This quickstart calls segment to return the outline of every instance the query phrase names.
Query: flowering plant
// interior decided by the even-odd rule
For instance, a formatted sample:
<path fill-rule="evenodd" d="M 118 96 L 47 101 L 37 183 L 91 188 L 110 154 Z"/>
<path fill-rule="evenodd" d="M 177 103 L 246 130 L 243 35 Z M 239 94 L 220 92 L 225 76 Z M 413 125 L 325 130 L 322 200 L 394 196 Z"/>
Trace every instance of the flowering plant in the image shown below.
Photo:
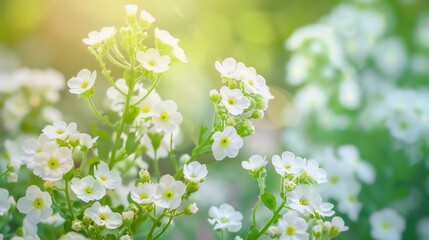
<path fill-rule="evenodd" d="M 113 116 L 109 116 L 94 105 L 93 96 L 96 92 L 97 71 L 83 69 L 68 81 L 69 92 L 80 97 L 103 125 L 99 127 L 94 124 L 92 135 L 79 131 L 76 122 L 55 121 L 44 127 L 39 136 L 25 141 L 22 147 L 25 154 L 17 161 L 10 161 L 0 176 L 9 176 L 8 180 L 16 181 L 21 164 L 43 181 L 36 181 L 26 189 L 25 195 L 10 195 L 6 188 L 0 188 L 0 213 L 6 220 L 15 218 L 22 219 L 22 231 L 16 231 L 15 239 L 38 239 L 38 223 L 44 223 L 64 226 L 60 239 L 158 239 L 165 233 L 176 217 L 196 214 L 198 210 L 197 203 L 190 201 L 190 196 L 198 191 L 208 172 L 206 165 L 196 161 L 200 156 L 212 153 L 215 160 L 236 157 L 243 145 L 243 138 L 252 135 L 255 130 L 251 120 L 263 118 L 269 102 L 273 97 L 263 77 L 253 68 L 231 58 L 215 63 L 224 84 L 219 90 L 210 91 L 209 97 L 214 107 L 214 116 L 211 126 L 202 126 L 198 129 L 194 148 L 188 156 L 176 157 L 175 144 L 180 136 L 180 128 L 183 118 L 174 100 L 163 100 L 156 89 L 164 74 L 175 62 L 186 62 L 187 58 L 177 39 L 167 31 L 155 28 L 154 32 L 155 44 L 150 46 L 145 43 L 155 18 L 145 11 L 139 13 L 136 5 L 126 5 L 126 25 L 118 30 L 114 27 L 104 27 L 98 32 L 91 32 L 83 41 L 100 66 L 102 74 L 110 84 L 106 94 Z M 260 192 L 251 215 L 251 225 L 245 238 L 257 239 L 265 234 L 274 239 L 331 239 L 348 229 L 340 217 L 326 218 L 334 216 L 333 205 L 323 201 L 314 185 L 327 182 L 327 174 L 315 160 L 301 158 L 288 151 L 272 157 L 272 163 L 280 179 L 280 187 L 277 194 L 266 191 L 265 184 L 267 174 L 265 157 L 256 154 L 241 164 L 257 182 Z M 227 203 L 213 208 L 209 211 L 209 221 L 222 239 L 225 231 L 236 232 L 241 229 L 243 216 Z M 257 213 L 263 204 L 272 214 L 265 222 L 257 218 Z M 169 172 L 159 167 L 159 159 L 170 158 L 174 172 Z M 121 78 L 116 79 L 112 70 L 108 68 L 108 62 L 121 70 Z M 15 230 L 4 226 L 1 233 L 8 237 L 14 235 Z M 143 160 L 143 155 L 152 160 L 150 168 Z"/>

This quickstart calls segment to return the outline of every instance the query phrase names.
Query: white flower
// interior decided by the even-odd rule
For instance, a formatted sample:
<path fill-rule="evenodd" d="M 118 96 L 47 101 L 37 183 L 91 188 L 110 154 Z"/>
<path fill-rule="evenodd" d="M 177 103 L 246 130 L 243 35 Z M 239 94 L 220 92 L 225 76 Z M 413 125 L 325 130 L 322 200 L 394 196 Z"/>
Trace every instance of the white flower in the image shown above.
<path fill-rule="evenodd" d="M 332 218 L 331 223 L 331 235 L 336 235 L 340 233 L 341 232 L 347 231 L 350 228 L 346 226 L 345 225 L 344 220 L 340 217 L 335 216 L 335 217 Z"/>
<path fill-rule="evenodd" d="M 105 162 L 101 162 L 95 167 L 94 168 L 94 174 L 97 179 L 102 183 L 105 188 L 110 189 L 114 189 L 118 187 L 121 184 L 122 180 L 117 169 L 109 170 L 108 166 Z"/>
<path fill-rule="evenodd" d="M 21 213 L 26 214 L 26 218 L 30 223 L 36 224 L 40 222 L 41 220 L 46 219 L 52 215 L 53 211 L 51 207 L 52 201 L 50 195 L 46 192 L 42 192 L 38 186 L 32 185 L 26 191 L 26 196 L 20 198 L 17 203 L 17 208 Z"/>
<path fill-rule="evenodd" d="M 88 38 L 84 38 L 83 41 L 86 45 L 90 46 L 94 46 L 111 38 L 116 34 L 116 28 L 114 27 L 104 27 L 99 31 L 101 32 L 93 31 L 88 34 Z"/>
<path fill-rule="evenodd" d="M 145 52 L 141 51 L 137 52 L 137 60 L 141 63 L 142 67 L 150 71 L 152 71 L 156 73 L 161 73 L 167 71 L 169 68 L 170 61 L 170 57 L 168 56 L 161 56 L 158 50 L 156 49 L 150 48 L 145 51 Z"/>
<path fill-rule="evenodd" d="M 138 9 L 137 5 L 133 4 L 127 4 L 124 6 L 126 11 L 127 15 L 136 15 L 138 10 Z"/>
<path fill-rule="evenodd" d="M 184 165 L 183 170 L 184 175 L 185 179 L 186 179 L 191 182 L 198 183 L 202 181 L 206 176 L 208 172 L 205 164 L 201 164 L 198 162 L 192 162 L 188 164 L 186 164 Z"/>
<path fill-rule="evenodd" d="M 46 181 L 58 181 L 62 179 L 63 175 L 70 171 L 73 168 L 74 164 L 71 150 L 65 147 L 60 147 L 54 142 L 49 142 L 43 146 L 42 151 L 36 154 L 34 158 L 34 165 L 27 165 L 28 167 L 32 167 L 33 173 Z"/>
<path fill-rule="evenodd" d="M 235 128 L 231 126 L 227 126 L 223 132 L 218 132 L 214 133 L 212 137 L 214 141 L 211 148 L 212 148 L 213 154 L 215 159 L 217 160 L 221 160 L 225 158 L 227 156 L 231 158 L 233 158 L 237 156 L 239 152 L 239 150 L 243 145 L 243 140 L 237 133 Z"/>
<path fill-rule="evenodd" d="M 96 179 L 92 176 L 87 176 L 81 179 L 75 178 L 72 179 L 71 184 L 71 188 L 78 198 L 85 202 L 88 202 L 94 200 L 99 200 L 103 198 L 106 194 L 106 189 L 105 189 L 100 181 Z"/>
<path fill-rule="evenodd" d="M 222 64 L 218 61 L 215 62 L 215 67 L 221 75 L 223 77 L 228 78 L 232 78 L 237 79 L 238 77 L 239 70 L 240 68 L 243 69 L 245 68 L 244 64 L 242 63 L 237 64 L 237 61 L 235 59 L 231 58 L 227 58 L 223 60 Z"/>
<path fill-rule="evenodd" d="M 136 186 L 132 186 L 131 189 L 131 199 L 137 203 L 140 204 L 149 204 L 154 202 L 157 191 L 157 185 L 156 185 L 152 183 L 141 183 Z"/>
<path fill-rule="evenodd" d="M 155 32 L 156 44 L 157 48 L 163 49 L 164 48 L 173 48 L 177 45 L 180 40 L 176 38 L 173 37 L 168 31 L 164 30 L 160 30 L 159 28 L 155 28 Z"/>
<path fill-rule="evenodd" d="M 281 157 L 275 154 L 272 158 L 272 163 L 275 168 L 276 171 L 279 175 L 284 176 L 287 174 L 292 174 L 296 176 L 300 174 L 305 166 L 306 162 L 304 158 L 296 157 L 292 152 L 286 151 L 282 153 Z"/>
<path fill-rule="evenodd" d="M 183 182 L 175 180 L 173 176 L 167 175 L 161 176 L 161 178 L 157 187 L 157 198 L 155 202 L 156 206 L 163 208 L 175 209 L 179 207 L 181 203 L 181 199 L 182 195 L 186 192 L 186 186 Z"/>
<path fill-rule="evenodd" d="M 49 139 L 58 139 L 65 140 L 69 135 L 73 134 L 77 131 L 77 127 L 76 123 L 72 122 L 68 125 L 64 122 L 62 121 L 58 121 L 53 123 L 53 125 L 49 125 L 47 126 L 42 130 L 46 135 Z"/>
<path fill-rule="evenodd" d="M 314 214 L 315 210 L 322 204 L 322 199 L 320 195 L 314 188 L 309 185 L 298 185 L 295 190 L 291 192 L 287 192 L 287 199 L 289 203 L 289 207 L 303 214 L 303 215 Z"/>
<path fill-rule="evenodd" d="M 141 20 L 148 24 L 150 24 L 154 22 L 155 20 L 155 18 L 148 12 L 144 10 L 142 10 L 140 14 L 140 16 Z"/>
<path fill-rule="evenodd" d="M 104 226 L 109 229 L 115 229 L 121 226 L 122 224 L 122 218 L 121 214 L 114 212 L 106 205 L 107 206 L 102 206 L 99 202 L 95 202 L 92 206 L 88 208 L 84 211 L 84 215 L 90 218 L 99 226 Z"/>
<path fill-rule="evenodd" d="M 89 239 L 84 236 L 76 232 L 70 231 L 72 232 L 69 232 L 61 236 L 58 240 L 87 240 Z"/>
<path fill-rule="evenodd" d="M 131 236 L 130 236 L 127 234 L 122 236 L 118 239 L 121 240 L 132 240 Z"/>
<path fill-rule="evenodd" d="M 63 224 L 64 224 L 65 220 L 64 217 L 63 219 L 59 213 L 55 213 L 46 219 L 42 220 L 42 223 L 48 224 L 54 226 L 59 226 Z"/>
<path fill-rule="evenodd" d="M 90 70 L 86 69 L 82 69 L 78 74 L 77 76 L 70 79 L 67 83 L 70 89 L 70 93 L 75 94 L 80 94 L 84 93 L 90 89 L 94 86 L 97 75 L 97 71 L 90 72 Z"/>
<path fill-rule="evenodd" d="M 9 194 L 8 190 L 3 188 L 0 188 L 0 216 L 2 216 L 8 211 L 10 207 Z"/>
<path fill-rule="evenodd" d="M 369 221 L 371 225 L 371 237 L 377 240 L 400 240 L 402 233 L 405 229 L 405 222 L 403 218 L 394 210 L 390 208 L 386 208 L 379 211 L 372 213 L 369 218 Z"/>
<path fill-rule="evenodd" d="M 181 123 L 183 119 L 181 114 L 177 111 L 177 106 L 175 102 L 171 100 L 167 100 L 165 101 L 159 102 L 159 103 L 155 105 L 153 112 L 152 120 L 154 124 L 157 129 L 166 131 L 167 132 L 173 132 L 177 126 Z"/>
<path fill-rule="evenodd" d="M 306 174 L 306 176 L 313 180 L 317 183 L 319 184 L 327 182 L 327 174 L 325 170 L 321 168 L 319 168 L 319 164 L 314 160 L 313 159 L 309 159 L 307 162 L 307 163 L 303 169 Z"/>
<path fill-rule="evenodd" d="M 34 163 L 34 155 L 39 152 L 41 152 L 44 145 L 48 142 L 49 142 L 49 138 L 44 134 L 43 133 L 38 137 L 37 141 L 36 139 L 30 139 L 26 140 L 23 144 L 23 148 L 25 155 L 22 160 L 25 164 L 30 165 L 29 169 L 32 169 L 31 165 L 35 164 Z"/>
<path fill-rule="evenodd" d="M 212 206 L 209 211 L 209 217 L 211 217 L 207 220 L 214 226 L 214 230 L 221 229 L 226 229 L 230 232 L 236 232 L 240 230 L 242 226 L 241 222 L 243 218 L 243 216 L 240 212 L 236 211 L 235 210 L 231 205 L 227 204 L 222 204 L 219 208 Z"/>
<path fill-rule="evenodd" d="M 356 146 L 350 145 L 341 145 L 337 150 L 339 156 L 341 160 L 345 162 L 348 166 L 346 167 L 356 172 L 359 178 L 359 179 L 368 184 L 370 184 L 374 182 L 375 178 L 375 171 L 372 165 L 371 165 L 364 160 L 360 159 L 360 154 Z"/>
<path fill-rule="evenodd" d="M 154 91 L 152 91 L 142 102 L 138 104 L 141 110 L 139 115 L 142 119 L 143 118 L 151 117 L 155 108 L 156 104 L 159 104 L 157 103 L 161 102 L 161 98 L 158 93 L 157 93 Z M 141 95 L 143 96 L 147 94 L 147 91 L 145 91 L 140 94 Z"/>
<path fill-rule="evenodd" d="M 299 90 L 295 95 L 295 102 L 296 110 L 301 114 L 308 114 L 312 112 L 317 111 L 323 110 L 326 106 L 326 105 L 328 98 L 326 94 L 327 93 L 323 91 L 323 88 L 314 84 L 309 84 Z"/>
<path fill-rule="evenodd" d="M 131 211 L 125 211 L 122 213 L 122 217 L 124 221 L 129 221 L 129 222 L 133 220 L 134 216 L 134 212 L 130 210 Z"/>
<path fill-rule="evenodd" d="M 403 42 L 398 38 L 388 38 L 379 43 L 377 47 L 375 48 L 373 53 L 374 61 L 376 65 L 385 75 L 393 78 L 397 78 L 403 71 L 407 65 L 408 62 L 407 55 Z"/>
<path fill-rule="evenodd" d="M 172 54 L 173 59 L 174 59 L 181 62 L 185 62 L 189 61 L 187 59 L 187 57 L 184 51 L 184 50 L 177 45 L 178 46 L 173 47 Z"/>
<path fill-rule="evenodd" d="M 243 161 L 242 164 L 242 168 L 244 168 L 244 169 L 252 172 L 256 172 L 265 167 L 268 162 L 264 159 L 267 157 L 263 157 L 260 155 L 254 155 L 250 157 L 248 161 Z"/>
<path fill-rule="evenodd" d="M 308 233 L 306 232 L 307 228 L 307 224 L 305 220 L 302 218 L 298 216 L 297 212 L 293 211 L 289 211 L 281 217 L 283 218 L 279 220 L 278 225 L 278 232 L 281 234 L 280 239 L 283 240 L 307 240 L 308 238 Z"/>
<path fill-rule="evenodd" d="M 220 93 L 222 97 L 221 101 L 226 108 L 230 114 L 236 116 L 244 112 L 242 111 L 244 110 L 250 106 L 250 100 L 246 97 L 243 94 L 239 89 L 231 89 L 225 86 L 224 86 L 220 89 Z"/>

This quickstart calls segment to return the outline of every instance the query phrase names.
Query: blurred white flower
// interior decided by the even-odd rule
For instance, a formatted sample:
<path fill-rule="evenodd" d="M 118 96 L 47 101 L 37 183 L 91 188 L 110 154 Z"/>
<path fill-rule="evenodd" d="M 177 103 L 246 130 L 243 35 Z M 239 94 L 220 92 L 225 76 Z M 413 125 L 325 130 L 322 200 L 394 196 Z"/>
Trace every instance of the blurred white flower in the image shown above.
<path fill-rule="evenodd" d="M 250 157 L 248 161 L 243 161 L 241 165 L 244 169 L 252 172 L 256 172 L 263 168 L 267 165 L 268 162 L 264 159 L 266 158 L 265 156 L 263 157 L 260 155 L 254 155 Z"/>
<path fill-rule="evenodd" d="M 86 236 L 80 234 L 76 232 L 71 231 L 67 233 L 62 235 L 58 240 L 88 240 L 88 238 L 84 237 Z"/>
<path fill-rule="evenodd" d="M 119 174 L 119 171 L 115 169 L 109 170 L 108 166 L 105 162 L 101 161 L 95 168 L 94 166 L 94 175 L 102 184 L 106 189 L 114 189 L 118 187 L 122 182 L 122 180 Z"/>
<path fill-rule="evenodd" d="M 103 27 L 99 32 L 95 31 L 92 31 L 88 34 L 88 38 L 84 38 L 83 41 L 86 45 L 91 46 L 95 46 L 102 42 L 103 42 L 109 39 L 113 38 L 116 33 L 116 28 L 112 26 L 113 27 Z"/>
<path fill-rule="evenodd" d="M 133 4 L 126 4 L 124 7 L 126 11 L 127 15 L 136 15 L 138 11 L 138 9 L 137 5 Z"/>
<path fill-rule="evenodd" d="M 307 232 L 307 222 L 297 214 L 297 212 L 290 210 L 285 214 L 284 214 L 280 220 L 278 222 L 278 231 L 281 235 L 279 239 L 284 240 L 307 240 L 309 236 Z"/>
<path fill-rule="evenodd" d="M 286 67 L 287 67 L 286 76 L 286 81 L 290 84 L 295 86 L 301 84 L 306 81 L 309 76 L 309 71 L 310 67 L 312 67 L 314 63 L 312 59 L 309 57 L 299 54 L 294 54 L 287 64 Z"/>
<path fill-rule="evenodd" d="M 49 140 L 48 136 L 43 133 L 38 137 L 37 141 L 36 139 L 30 139 L 26 140 L 23 144 L 23 149 L 25 154 L 21 161 L 24 163 L 30 165 L 29 169 L 32 169 L 31 165 L 35 164 L 34 163 L 34 157 L 38 152 L 42 152 L 42 150 L 44 146 Z"/>
<path fill-rule="evenodd" d="M 163 130 L 170 133 L 174 131 L 180 124 L 183 120 L 183 118 L 181 114 L 177 111 L 177 106 L 175 102 L 171 100 L 167 100 L 165 101 L 159 102 L 159 103 L 155 105 L 153 112 L 152 120 L 155 126 L 158 130 Z"/>
<path fill-rule="evenodd" d="M 34 224 L 38 223 L 42 220 L 46 219 L 52 215 L 53 211 L 51 207 L 52 201 L 50 195 L 46 192 L 42 192 L 39 187 L 33 185 L 28 187 L 26 191 L 26 195 L 20 198 L 17 203 L 17 207 L 18 211 L 26 215 L 26 219 L 30 222 Z"/>
<path fill-rule="evenodd" d="M 144 10 L 143 9 L 140 13 L 140 19 L 146 23 L 146 25 L 149 25 L 155 21 L 155 18 L 148 12 Z"/>
<path fill-rule="evenodd" d="M 240 69 L 245 69 L 245 68 L 244 64 L 240 62 L 240 63 L 237 64 L 237 61 L 233 58 L 225 58 L 221 64 L 219 61 L 216 61 L 215 63 L 215 67 L 222 77 L 227 78 L 232 78 L 236 79 L 239 77 L 239 73 Z"/>
<path fill-rule="evenodd" d="M 67 83 L 70 89 L 70 93 L 79 95 L 89 90 L 94 86 L 97 75 L 97 71 L 90 72 L 90 70 L 86 69 L 82 69 L 77 75 L 76 77 L 72 77 Z"/>
<path fill-rule="evenodd" d="M 212 137 L 214 141 L 211 148 L 212 148 L 213 154 L 215 159 L 217 160 L 221 160 L 225 158 L 227 156 L 231 158 L 233 158 L 237 156 L 241 147 L 243 146 L 243 140 L 237 133 L 235 128 L 230 126 L 227 126 L 223 132 L 218 132 L 214 133 Z"/>
<path fill-rule="evenodd" d="M 11 203 L 10 205 L 9 197 L 9 193 L 7 189 L 1 188 L 0 189 L 0 216 L 2 216 L 9 210 Z"/>
<path fill-rule="evenodd" d="M 98 226 L 104 226 L 108 229 L 116 229 L 122 225 L 122 218 L 121 214 L 112 211 L 109 206 L 102 206 L 99 202 L 95 202 L 92 206 L 88 208 L 84 211 L 84 215 L 88 217 L 94 221 Z"/>
<path fill-rule="evenodd" d="M 429 49 L 429 15 L 427 12 L 423 12 L 418 18 L 417 26 L 416 27 L 414 36 L 415 38 L 415 42 L 420 46 L 423 48 Z"/>
<path fill-rule="evenodd" d="M 54 226 L 59 226 L 63 224 L 64 224 L 65 220 L 59 213 L 54 213 L 49 217 L 41 221 L 43 223 L 48 224 Z"/>
<path fill-rule="evenodd" d="M 155 28 L 155 32 L 156 44 L 157 48 L 163 49 L 164 48 L 173 48 L 177 45 L 180 40 L 172 36 L 168 31 L 164 30 L 160 30 L 159 28 Z"/>
<path fill-rule="evenodd" d="M 27 163 L 27 167 L 31 168 L 34 174 L 46 181 L 58 181 L 62 179 L 63 175 L 70 171 L 74 167 L 74 162 L 72 158 L 72 154 L 71 150 L 66 147 L 60 147 L 54 142 L 49 142 L 44 145 L 41 152 L 37 153 L 34 157 L 34 163 Z"/>
<path fill-rule="evenodd" d="M 106 194 L 106 189 L 103 187 L 102 182 L 96 179 L 92 176 L 87 176 L 81 179 L 75 178 L 74 177 L 71 181 L 71 188 L 72 190 L 81 201 L 88 202 L 94 200 L 99 200 L 103 198 Z"/>
<path fill-rule="evenodd" d="M 207 175 L 208 172 L 207 169 L 206 165 L 195 161 L 188 164 L 185 164 L 183 168 L 183 172 L 185 179 L 186 179 L 191 182 L 198 183 L 202 181 Z"/>
<path fill-rule="evenodd" d="M 319 184 L 327 182 L 327 175 L 325 170 L 319 167 L 319 165 L 316 160 L 310 159 L 309 159 L 303 169 L 304 173 L 305 171 L 306 176 L 315 181 L 315 182 Z"/>
<path fill-rule="evenodd" d="M 374 50 L 373 55 L 374 60 L 377 67 L 382 72 L 387 76 L 397 79 L 404 70 L 407 65 L 408 61 L 408 57 L 405 48 L 404 44 L 399 38 L 395 38 L 391 37 L 393 38 L 388 38 L 379 43 Z"/>
<path fill-rule="evenodd" d="M 371 225 L 371 237 L 377 240 L 400 240 L 402 234 L 405 229 L 405 222 L 402 216 L 401 216 L 394 210 L 390 208 L 386 208 L 372 213 L 369 218 L 369 221 Z"/>
<path fill-rule="evenodd" d="M 168 56 L 161 56 L 159 51 L 156 49 L 150 48 L 145 51 L 145 52 L 141 51 L 137 52 L 137 60 L 139 61 L 143 68 L 147 70 L 152 71 L 155 73 L 161 73 L 167 71 L 169 68 L 170 61 L 170 57 Z"/>
<path fill-rule="evenodd" d="M 49 125 L 45 127 L 42 131 L 44 132 L 49 139 L 57 139 L 64 140 L 70 135 L 76 133 L 77 129 L 77 127 L 76 123 L 72 122 L 67 125 L 64 121 L 58 121 L 53 123 L 53 125 Z"/>
<path fill-rule="evenodd" d="M 186 186 L 183 182 L 175 180 L 173 176 L 167 175 L 161 176 L 161 178 L 157 187 L 157 197 L 155 203 L 156 206 L 163 208 L 175 209 L 179 207 L 181 203 L 182 196 L 186 191 Z"/>
<path fill-rule="evenodd" d="M 219 208 L 212 206 L 209 211 L 209 217 L 211 218 L 207 219 L 212 226 L 213 224 L 214 230 L 222 229 L 226 229 L 230 232 L 237 232 L 241 229 L 243 216 L 240 212 L 236 211 L 235 210 L 231 205 L 227 204 L 222 204 Z"/>
<path fill-rule="evenodd" d="M 311 112 L 322 111 L 326 108 L 326 104 L 328 99 L 326 93 L 322 89 L 322 87 L 314 84 L 309 84 L 304 87 L 297 92 L 295 96 L 295 107 L 298 112 L 304 115 L 311 113 Z"/>
<path fill-rule="evenodd" d="M 132 200 L 139 204 L 149 204 L 154 202 L 156 196 L 157 190 L 157 185 L 152 183 L 140 183 L 136 186 L 132 186 L 131 189 L 131 196 Z"/>
<path fill-rule="evenodd" d="M 250 106 L 250 100 L 246 97 L 243 94 L 239 89 L 231 89 L 225 86 L 221 86 L 220 93 L 222 97 L 221 101 L 226 108 L 230 114 L 236 116 L 242 114 L 244 110 Z"/>
<path fill-rule="evenodd" d="M 332 236 L 336 236 L 341 232 L 347 231 L 350 228 L 347 226 L 345 226 L 345 224 L 344 220 L 340 217 L 335 216 L 335 217 L 332 218 L 331 223 L 330 235 Z"/>

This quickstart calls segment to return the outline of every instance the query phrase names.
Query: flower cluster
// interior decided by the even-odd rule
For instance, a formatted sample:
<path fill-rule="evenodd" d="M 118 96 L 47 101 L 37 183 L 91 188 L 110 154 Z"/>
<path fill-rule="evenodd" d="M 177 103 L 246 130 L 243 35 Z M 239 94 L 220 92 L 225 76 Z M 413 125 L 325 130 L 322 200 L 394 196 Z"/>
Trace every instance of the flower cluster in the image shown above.
<path fill-rule="evenodd" d="M 20 129 L 32 129 L 36 126 L 61 119 L 62 117 L 60 112 L 51 106 L 53 104 L 59 101 L 60 97 L 59 92 L 63 89 L 65 84 L 63 76 L 58 72 L 52 69 L 44 70 L 35 70 L 23 68 L 7 73 L 0 74 L 0 107 L 3 127 L 10 131 L 16 131 Z M 39 122 L 34 119 L 40 119 Z"/>
<path fill-rule="evenodd" d="M 343 219 L 339 217 L 333 217 L 330 221 L 325 219 L 334 215 L 333 204 L 323 201 L 316 186 L 327 182 L 327 174 L 325 170 L 319 167 L 318 162 L 312 159 L 307 159 L 295 156 L 292 152 L 285 151 L 280 155 L 274 155 L 271 161 L 276 173 L 281 177 L 281 187 L 277 198 L 273 193 L 265 191 L 265 181 L 267 174 L 266 166 L 268 162 L 261 155 L 254 155 L 247 161 L 242 162 L 242 167 L 249 172 L 252 177 L 258 181 L 260 192 L 257 202 L 253 210 L 252 226 L 247 237 L 249 239 L 258 239 L 262 234 L 267 234 L 273 239 L 330 239 L 336 237 L 342 232 L 348 230 L 348 227 L 344 225 Z M 214 226 L 214 230 L 227 230 L 230 232 L 236 232 L 241 228 L 242 214 L 236 211 L 233 207 L 227 204 L 222 204 L 220 208 L 212 207 L 209 213 L 209 222 Z M 272 216 L 261 229 L 258 224 L 256 220 L 256 214 L 261 202 L 272 212 Z M 278 205 L 277 201 L 282 201 Z"/>

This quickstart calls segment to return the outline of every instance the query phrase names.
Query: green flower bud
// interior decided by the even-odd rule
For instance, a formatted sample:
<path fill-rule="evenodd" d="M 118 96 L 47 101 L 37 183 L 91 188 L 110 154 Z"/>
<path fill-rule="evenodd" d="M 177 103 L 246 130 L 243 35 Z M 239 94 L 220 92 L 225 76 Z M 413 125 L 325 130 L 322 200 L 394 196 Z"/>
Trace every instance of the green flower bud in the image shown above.
<path fill-rule="evenodd" d="M 210 101 L 214 102 L 212 103 L 217 103 L 221 100 L 221 96 L 217 90 L 215 89 L 214 89 L 210 91 L 209 94 Z"/>
<path fill-rule="evenodd" d="M 296 184 L 296 183 L 292 181 L 288 181 L 285 183 L 285 187 L 286 191 L 293 191 L 295 190 L 297 185 Z"/>
<path fill-rule="evenodd" d="M 53 182 L 46 181 L 45 183 L 44 181 L 44 189 L 47 191 L 52 191 L 54 187 L 54 186 Z"/>
<path fill-rule="evenodd" d="M 147 183 L 151 181 L 150 173 L 145 169 L 141 169 L 139 172 L 139 176 L 141 181 L 143 182 L 141 183 Z"/>
<path fill-rule="evenodd" d="M 185 207 L 184 212 L 187 215 L 192 215 L 196 214 L 199 209 L 198 208 L 196 203 L 195 202 L 193 203 L 189 204 Z"/>
<path fill-rule="evenodd" d="M 317 239 L 321 237 L 323 233 L 323 229 L 322 225 L 316 225 L 312 227 L 312 232 L 313 234 L 316 238 Z"/>
<path fill-rule="evenodd" d="M 84 226 L 82 221 L 78 220 L 73 220 L 71 228 L 73 229 L 71 230 L 78 232 L 82 230 Z"/>

